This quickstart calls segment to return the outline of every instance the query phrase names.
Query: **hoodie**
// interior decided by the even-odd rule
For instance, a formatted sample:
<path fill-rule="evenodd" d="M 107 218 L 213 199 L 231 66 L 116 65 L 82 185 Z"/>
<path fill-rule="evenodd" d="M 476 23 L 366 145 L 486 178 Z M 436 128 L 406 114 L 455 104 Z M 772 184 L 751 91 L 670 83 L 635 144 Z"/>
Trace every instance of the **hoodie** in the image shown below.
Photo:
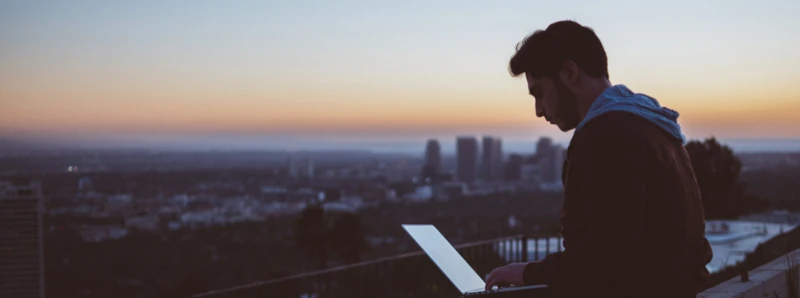
<path fill-rule="evenodd" d="M 644 94 L 633 92 L 624 85 L 615 85 L 604 90 L 598 98 L 594 101 L 585 117 L 578 125 L 575 131 L 576 133 L 580 130 L 589 122 L 597 117 L 606 113 L 614 111 L 629 112 L 650 122 L 656 125 L 683 143 L 685 143 L 685 138 L 677 121 L 679 113 L 666 107 L 662 107 L 656 99 Z"/>
<path fill-rule="evenodd" d="M 683 145 L 685 140 L 676 121 L 679 113 L 660 106 L 656 100 L 646 95 L 634 93 L 624 86 L 617 85 L 607 89 L 598 97 L 576 129 L 567 151 L 562 173 L 564 199 L 560 218 L 564 250 L 548 255 L 543 261 L 530 262 L 522 272 L 525 285 L 544 284 L 558 297 L 694 297 L 709 275 L 705 266 L 714 255 L 705 236 L 704 214 L 699 186 L 695 178 L 690 158 Z"/>

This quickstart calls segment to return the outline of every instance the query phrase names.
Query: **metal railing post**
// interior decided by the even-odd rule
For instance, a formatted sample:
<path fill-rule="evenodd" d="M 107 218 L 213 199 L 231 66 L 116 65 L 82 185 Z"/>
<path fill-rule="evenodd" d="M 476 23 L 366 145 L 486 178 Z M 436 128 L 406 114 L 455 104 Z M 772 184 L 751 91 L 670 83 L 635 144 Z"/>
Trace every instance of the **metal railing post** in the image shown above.
<path fill-rule="evenodd" d="M 528 237 L 524 235 L 521 237 L 522 243 L 522 258 L 521 258 L 523 262 L 528 262 Z"/>
<path fill-rule="evenodd" d="M 508 262 L 510 262 L 514 260 L 509 256 L 511 256 L 512 246 L 511 248 L 511 243 L 510 239 L 502 241 L 504 242 L 505 250 L 505 254 L 504 258 L 508 260 Z"/>
<path fill-rule="evenodd" d="M 550 254 L 550 241 L 551 237 L 546 237 L 545 246 L 546 246 L 545 251 L 545 257 Z"/>

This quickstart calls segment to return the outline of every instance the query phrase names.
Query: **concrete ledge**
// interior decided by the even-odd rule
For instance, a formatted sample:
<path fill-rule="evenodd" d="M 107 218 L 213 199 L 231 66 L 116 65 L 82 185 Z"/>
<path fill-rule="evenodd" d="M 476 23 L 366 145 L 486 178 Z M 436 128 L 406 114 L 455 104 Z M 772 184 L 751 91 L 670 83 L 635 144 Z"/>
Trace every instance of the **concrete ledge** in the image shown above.
<path fill-rule="evenodd" d="M 742 283 L 740 275 L 734 278 L 698 294 L 697 298 L 762 298 L 766 297 L 775 298 L 789 298 L 789 287 L 787 281 L 786 273 L 789 268 L 786 257 L 788 255 L 793 255 L 797 265 L 800 263 L 800 248 L 791 253 L 780 257 L 768 263 L 749 272 L 749 281 Z"/>

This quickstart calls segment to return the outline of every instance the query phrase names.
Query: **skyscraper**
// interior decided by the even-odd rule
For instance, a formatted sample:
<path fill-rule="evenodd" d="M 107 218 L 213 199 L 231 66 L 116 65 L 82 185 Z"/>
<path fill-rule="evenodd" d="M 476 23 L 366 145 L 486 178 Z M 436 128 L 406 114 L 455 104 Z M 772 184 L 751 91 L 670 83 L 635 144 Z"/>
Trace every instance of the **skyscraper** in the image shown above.
<path fill-rule="evenodd" d="M 441 164 L 441 151 L 439 142 L 435 139 L 427 140 L 425 155 L 425 164 L 434 167 L 437 171 L 440 170 Z"/>
<path fill-rule="evenodd" d="M 564 159 L 564 149 L 558 145 L 553 145 L 552 139 L 543 136 L 538 143 L 536 155 L 539 165 L 541 165 L 542 177 L 543 182 L 556 182 L 561 179 L 561 171 Z"/>
<path fill-rule="evenodd" d="M 492 165 L 493 165 L 491 173 L 492 173 L 492 181 L 499 181 L 503 179 L 504 171 L 504 158 L 501 139 L 497 138 L 496 140 L 495 138 L 493 159 Z"/>
<path fill-rule="evenodd" d="M 545 137 L 541 137 L 538 142 L 537 145 L 536 155 L 538 160 L 547 159 L 551 157 L 553 146 L 553 142 L 551 138 Z"/>
<path fill-rule="evenodd" d="M 478 143 L 476 137 L 457 137 L 457 179 L 459 182 L 472 183 L 476 180 L 477 176 L 478 148 Z"/>
<path fill-rule="evenodd" d="M 517 154 L 511 154 L 509 158 L 507 163 L 505 164 L 505 168 L 504 179 L 508 181 L 517 181 L 521 179 L 521 169 L 525 162 L 525 158 L 521 155 Z"/>
<path fill-rule="evenodd" d="M 487 136 L 483 138 L 483 145 L 481 170 L 481 178 L 485 181 L 497 181 L 502 179 L 503 173 L 503 160 L 501 139 Z"/>
<path fill-rule="evenodd" d="M 554 169 L 556 182 L 561 181 L 563 169 L 563 165 L 566 157 L 566 150 L 558 144 L 554 148 L 554 157 L 555 163 L 551 165 L 555 168 Z"/>
<path fill-rule="evenodd" d="M 0 180 L 0 253 L 0 293 L 0 297 L 44 297 L 43 238 L 42 234 L 42 208 L 41 188 L 38 183 L 18 184 Z"/>
<path fill-rule="evenodd" d="M 432 139 L 427 142 L 426 146 L 425 155 L 425 161 L 421 171 L 422 181 L 426 183 L 438 183 L 439 178 L 441 173 L 441 151 L 440 146 L 438 140 Z"/>

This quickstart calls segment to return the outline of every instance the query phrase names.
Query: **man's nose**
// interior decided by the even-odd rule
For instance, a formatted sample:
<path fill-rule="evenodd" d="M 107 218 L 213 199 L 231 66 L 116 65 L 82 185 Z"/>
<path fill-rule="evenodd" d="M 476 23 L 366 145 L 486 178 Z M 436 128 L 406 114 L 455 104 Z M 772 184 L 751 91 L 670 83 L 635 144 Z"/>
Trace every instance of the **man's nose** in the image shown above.
<path fill-rule="evenodd" d="M 537 100 L 535 105 L 536 113 L 537 117 L 544 117 L 544 109 L 538 101 Z"/>

